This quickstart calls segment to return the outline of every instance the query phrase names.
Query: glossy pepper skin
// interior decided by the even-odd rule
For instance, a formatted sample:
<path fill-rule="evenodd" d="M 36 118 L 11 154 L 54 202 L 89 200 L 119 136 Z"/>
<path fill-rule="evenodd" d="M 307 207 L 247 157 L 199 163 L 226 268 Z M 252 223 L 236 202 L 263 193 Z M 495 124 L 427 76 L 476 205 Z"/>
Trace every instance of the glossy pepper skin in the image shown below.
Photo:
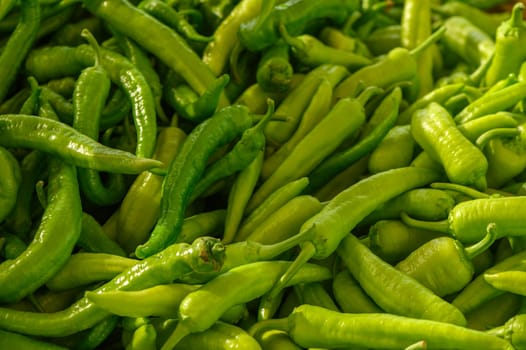
<path fill-rule="evenodd" d="M 0 85 L 0 102 L 5 99 L 11 87 L 15 80 L 18 71 L 36 39 L 41 21 L 41 12 L 39 2 L 34 0 L 25 0 L 20 3 L 21 13 L 20 20 L 9 39 L 5 45 L 0 56 L 0 78 L 2 82 Z"/>
<path fill-rule="evenodd" d="M 526 25 L 523 20 L 523 13 L 525 5 L 521 2 L 517 2 L 512 9 L 510 17 L 507 21 L 503 21 L 501 25 L 497 28 L 495 43 L 495 51 L 490 65 L 485 75 L 485 85 L 492 86 L 498 81 L 504 79 L 510 74 L 518 74 L 522 63 L 526 57 Z"/>
<path fill-rule="evenodd" d="M 175 32 L 142 10 L 137 8 L 127 1 L 115 0 L 86 0 L 84 4 L 88 10 L 98 17 L 106 21 L 116 29 L 127 35 L 182 76 L 195 91 L 200 94 L 214 81 L 215 77 L 211 70 L 205 65 L 185 41 Z M 153 36 L 158 40 L 151 40 Z"/>
<path fill-rule="evenodd" d="M 482 151 L 465 138 L 457 128 L 455 123 L 452 117 L 446 109 L 437 103 L 432 102 L 425 108 L 415 112 L 411 120 L 411 131 L 416 141 L 434 160 L 438 161 L 443 165 L 450 182 L 466 185 L 472 185 L 482 190 L 486 189 L 486 174 L 488 166 L 487 161 Z"/>
<path fill-rule="evenodd" d="M 220 110 L 211 117 L 198 125 L 186 138 L 179 153 L 170 164 L 166 175 L 163 181 L 160 214 L 159 218 L 148 240 L 135 249 L 135 254 L 140 258 L 144 258 L 162 250 L 177 239 L 184 219 L 184 214 L 195 187 L 203 175 L 210 157 L 219 147 L 223 146 L 241 134 L 252 125 L 252 118 L 249 114 L 247 107 L 239 105 L 231 105 Z"/>
<path fill-rule="evenodd" d="M 304 31 L 311 26 L 318 20 L 323 18 L 332 20 L 336 24 L 342 24 L 349 15 L 359 9 L 359 1 L 353 0 L 329 0 L 322 3 L 315 0 L 289 0 L 272 8 L 269 14 L 264 18 L 256 17 L 244 22 L 240 25 L 238 34 L 241 44 L 250 51 L 259 51 L 275 43 L 280 38 L 278 25 L 282 24 L 285 25 L 287 31 L 292 35 L 297 35 Z"/>
<path fill-rule="evenodd" d="M 178 312 L 179 322 L 175 331 L 163 345 L 162 350 L 172 349 L 185 335 L 204 331 L 214 324 L 229 307 L 252 300 L 261 296 L 270 289 L 275 282 L 292 262 L 276 260 L 255 262 L 236 267 L 222 274 L 211 280 L 202 287 L 188 294 L 181 302 Z M 291 281 L 288 285 L 293 285 L 301 282 L 322 281 L 330 278 L 330 272 L 327 268 L 314 264 L 306 264 Z M 225 290 L 221 295 L 217 294 L 217 290 Z M 261 279 L 263 273 L 267 278 Z"/>
<path fill-rule="evenodd" d="M 465 326 L 466 322 L 464 315 L 454 306 L 438 296 L 419 282 L 382 260 L 373 253 L 353 235 L 348 234 L 337 249 L 338 254 L 351 274 L 358 282 L 365 291 L 378 306 L 389 313 L 410 317 L 438 321 L 457 325 Z"/>
<path fill-rule="evenodd" d="M 0 146 L 0 161 L 2 174 L 0 184 L 0 222 L 3 222 L 15 208 L 18 198 L 18 194 L 22 181 L 21 167 L 16 159 L 10 151 Z"/>
<path fill-rule="evenodd" d="M 464 247 L 461 243 L 450 237 L 439 237 L 431 240 L 425 243 L 414 251 L 407 257 L 396 265 L 397 268 L 420 282 L 438 295 L 442 297 L 459 291 L 470 282 L 474 274 L 474 267 L 471 260 L 476 256 L 489 248 L 494 241 L 494 233 L 490 232 L 487 236 L 480 241 L 469 247 Z"/>
<path fill-rule="evenodd" d="M 102 171 L 114 172 L 126 174 L 134 174 L 162 166 L 161 162 L 154 159 L 138 157 L 131 153 L 106 146 L 81 133 L 68 125 L 56 120 L 46 119 L 31 115 L 9 114 L 0 116 L 0 144 L 9 147 L 35 148 L 58 157 L 71 164 Z"/>
<path fill-rule="evenodd" d="M 300 244 L 301 250 L 294 262 L 284 274 L 269 293 L 270 298 L 281 290 L 288 280 L 294 276 L 295 271 L 311 258 L 320 259 L 326 258 L 336 251 L 351 230 L 366 216 L 382 203 L 397 195 L 413 188 L 423 186 L 437 179 L 439 174 L 429 169 L 410 167 L 405 167 L 376 174 L 360 181 L 350 186 L 329 201 L 322 209 L 303 224 L 297 236 L 304 237 L 304 241 Z"/>
<path fill-rule="evenodd" d="M 362 314 L 337 312 L 316 306 L 305 304 L 295 308 L 287 318 L 263 321 L 254 325 L 250 330 L 250 334 L 256 334 L 268 328 L 286 331 L 295 342 L 306 348 L 341 348 L 357 346 L 372 347 L 376 349 L 382 349 L 405 348 L 424 339 L 427 349 L 443 349 L 476 348 L 512 350 L 513 346 L 507 341 L 486 333 L 469 329 L 456 325 L 383 313 Z"/>
<path fill-rule="evenodd" d="M 25 251 L 15 259 L 4 261 L 0 266 L 0 280 L 3 286 L 0 292 L 0 302 L 14 302 L 19 300 L 33 292 L 41 286 L 59 270 L 69 257 L 81 232 L 81 204 L 75 167 L 55 159 L 50 162 L 49 169 L 50 173 L 47 206 L 44 212 L 43 217 L 34 238 Z"/>
<path fill-rule="evenodd" d="M 94 292 L 102 292 L 114 290 L 138 290 L 161 284 L 170 283 L 192 270 L 206 272 L 220 269 L 224 256 L 224 247 L 217 238 L 202 237 L 189 244 L 184 243 L 174 244 L 159 253 L 141 261 L 125 270 L 110 281 L 97 288 Z M 5 307 L 0 307 L 0 325 L 2 329 L 14 331 L 22 334 L 58 337 L 70 335 L 90 328 L 112 314 L 98 308 L 85 297 L 82 297 L 65 309 L 51 313 L 20 311 Z"/>
<path fill-rule="evenodd" d="M 526 348 L 526 316 L 522 313 L 511 318 L 502 326 L 496 327 L 491 329 L 487 331 L 487 333 L 498 336 L 507 340 L 518 350 Z"/>

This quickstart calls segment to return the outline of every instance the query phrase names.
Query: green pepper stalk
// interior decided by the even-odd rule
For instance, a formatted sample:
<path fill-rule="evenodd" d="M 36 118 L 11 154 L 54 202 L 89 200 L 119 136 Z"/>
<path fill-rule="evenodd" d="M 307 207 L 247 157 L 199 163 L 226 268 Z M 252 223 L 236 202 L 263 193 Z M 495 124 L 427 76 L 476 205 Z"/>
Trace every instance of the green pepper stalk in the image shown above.
<path fill-rule="evenodd" d="M 212 116 L 216 110 L 219 104 L 221 95 L 230 80 L 229 76 L 225 74 L 215 79 L 201 95 L 197 94 L 191 87 L 185 84 L 180 84 L 177 86 L 172 88 L 165 86 L 164 97 L 165 95 L 167 101 L 182 118 L 195 122 L 200 122 Z"/>
<path fill-rule="evenodd" d="M 513 8 L 509 20 L 505 21 L 498 27 L 495 42 L 495 52 L 491 63 L 485 76 L 485 85 L 492 86 L 498 81 L 505 78 L 511 73 L 518 74 L 521 65 L 526 58 L 526 26 L 523 20 L 523 13 L 525 5 L 518 1 Z"/>
<path fill-rule="evenodd" d="M 316 306 L 305 304 L 295 308 L 291 314 L 286 318 L 268 320 L 259 322 L 252 326 L 249 333 L 254 335 L 268 329 L 274 329 L 287 332 L 296 343 L 305 348 L 345 348 L 358 346 L 367 348 L 384 349 L 402 349 L 425 340 L 425 349 L 442 349 L 477 348 L 511 350 L 514 348 L 507 341 L 486 333 L 447 323 L 383 313 L 362 314 L 344 313 L 330 310 Z"/>

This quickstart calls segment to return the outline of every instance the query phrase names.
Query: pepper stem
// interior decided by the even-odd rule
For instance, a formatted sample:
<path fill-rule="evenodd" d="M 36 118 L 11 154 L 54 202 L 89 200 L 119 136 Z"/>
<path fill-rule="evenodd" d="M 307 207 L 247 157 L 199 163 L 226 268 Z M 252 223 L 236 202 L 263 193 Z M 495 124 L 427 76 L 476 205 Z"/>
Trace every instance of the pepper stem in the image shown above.
<path fill-rule="evenodd" d="M 494 242 L 497 237 L 497 231 L 495 223 L 490 223 L 487 227 L 487 231 L 485 236 L 478 242 L 468 247 L 464 248 L 465 254 L 467 258 L 471 260 L 489 248 Z"/>
<path fill-rule="evenodd" d="M 376 86 L 367 86 L 369 87 L 365 87 L 363 91 L 356 97 L 357 101 L 363 106 L 373 97 L 380 94 L 384 92 L 384 89 L 381 88 Z"/>
<path fill-rule="evenodd" d="M 487 131 L 482 134 L 477 138 L 475 144 L 482 150 L 488 142 L 492 139 L 497 137 L 504 138 L 511 138 L 519 135 L 520 131 L 516 128 L 494 128 Z"/>
<path fill-rule="evenodd" d="M 278 330 L 282 331 L 287 332 L 289 331 L 288 322 L 288 318 L 280 318 L 278 319 L 271 319 L 259 321 L 254 324 L 248 329 L 248 333 L 253 337 L 257 337 L 266 331 L 271 329 L 274 330 Z"/>
<path fill-rule="evenodd" d="M 446 29 L 444 26 L 442 26 L 429 36 L 416 47 L 409 52 L 413 56 L 419 56 L 423 52 L 430 46 L 440 39 L 443 35 Z"/>
<path fill-rule="evenodd" d="M 502 338 L 505 338 L 507 333 L 508 333 L 508 328 L 504 325 L 496 327 L 495 327 L 485 331 L 485 333 L 491 335 Z"/>
<path fill-rule="evenodd" d="M 310 238 L 312 233 L 312 229 L 308 229 L 298 233 L 280 242 L 272 244 L 266 245 L 260 245 L 259 252 L 259 257 L 263 260 L 267 260 L 272 258 L 306 241 Z"/>
<path fill-rule="evenodd" d="M 306 241 L 302 247 L 300 252 L 294 261 L 290 264 L 288 268 L 285 272 L 267 294 L 267 295 L 262 298 L 260 306 L 261 309 L 270 308 L 273 300 L 287 284 L 290 280 L 305 263 L 316 254 L 316 246 L 310 241 Z M 259 314 L 265 315 L 272 316 L 267 310 L 260 310 Z M 313 227 L 308 230 L 314 230 L 314 225 Z"/>
<path fill-rule="evenodd" d="M 511 27 L 521 27 L 524 25 L 523 22 L 523 11 L 525 7 L 524 3 L 520 2 L 518 2 L 513 6 L 510 18 L 508 22 Z"/>
<path fill-rule="evenodd" d="M 427 349 L 427 343 L 425 340 L 421 340 L 406 347 L 404 350 L 423 350 Z"/>
<path fill-rule="evenodd" d="M 282 37 L 287 44 L 296 49 L 300 51 L 305 51 L 306 49 L 306 44 L 300 39 L 289 34 L 284 24 L 280 22 L 279 27 L 279 31 Z"/>
<path fill-rule="evenodd" d="M 90 46 L 94 49 L 95 53 L 95 66 L 99 66 L 101 63 L 101 52 L 100 47 L 96 39 L 92 33 L 86 28 L 83 28 L 80 35 L 87 41 Z"/>
<path fill-rule="evenodd" d="M 44 189 L 44 186 L 45 184 L 43 180 L 39 180 L 35 185 L 35 190 L 39 204 L 45 209 L 47 206 L 47 198 L 46 193 Z"/>
<path fill-rule="evenodd" d="M 490 195 L 467 186 L 451 183 L 436 182 L 429 185 L 431 188 L 445 190 L 450 190 L 458 192 L 473 198 L 479 199 L 492 197 Z"/>
<path fill-rule="evenodd" d="M 447 219 L 439 221 L 424 221 L 411 218 L 407 213 L 403 212 L 400 215 L 402 222 L 411 227 L 418 228 L 435 231 L 445 233 L 449 233 L 449 224 Z"/>
<path fill-rule="evenodd" d="M 173 332 L 168 338 L 165 342 L 160 349 L 161 350 L 170 350 L 174 349 L 177 344 L 187 335 L 191 333 L 191 332 L 188 327 L 183 323 L 185 322 L 180 320 L 177 325 L 175 330 Z"/>
<path fill-rule="evenodd" d="M 275 108 L 275 103 L 273 99 L 269 98 L 267 98 L 267 110 L 266 112 L 261 119 L 259 119 L 257 123 L 252 129 L 254 131 L 258 131 L 262 130 L 271 119 L 274 120 L 272 118 L 274 114 Z"/>

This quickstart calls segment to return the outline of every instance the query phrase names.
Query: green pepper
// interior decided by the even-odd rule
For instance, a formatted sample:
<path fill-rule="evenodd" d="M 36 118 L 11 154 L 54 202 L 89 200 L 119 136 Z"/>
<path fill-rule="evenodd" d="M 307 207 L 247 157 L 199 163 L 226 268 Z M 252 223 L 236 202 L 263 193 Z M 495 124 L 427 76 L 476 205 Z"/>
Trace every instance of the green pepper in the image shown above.
<path fill-rule="evenodd" d="M 442 27 L 415 48 L 410 50 L 401 47 L 397 47 L 391 50 L 383 57 L 376 62 L 360 69 L 355 72 L 339 84 L 335 89 L 334 94 L 336 98 L 340 98 L 354 95 L 358 87 L 362 84 L 366 86 L 376 86 L 381 88 L 385 88 L 394 84 L 413 79 L 417 73 L 417 68 L 416 57 L 425 52 L 428 47 L 441 37 L 446 30 Z"/>
<path fill-rule="evenodd" d="M 265 49 L 258 63 L 256 74 L 256 81 L 265 92 L 286 92 L 290 87 L 294 69 L 290 60 L 289 47 L 287 43 L 282 40 L 280 40 L 268 48 Z"/>
<path fill-rule="evenodd" d="M 457 55 L 471 66 L 478 67 L 482 66 L 491 59 L 495 51 L 495 42 L 492 36 L 489 35 L 471 22 L 469 18 L 458 16 L 451 16 L 444 21 L 443 25 L 446 29 L 442 41 L 447 50 Z"/>
<path fill-rule="evenodd" d="M 352 71 L 371 64 L 372 60 L 369 58 L 359 54 L 331 47 L 325 44 L 313 35 L 305 34 L 293 36 L 288 33 L 285 26 L 282 23 L 279 28 L 282 38 L 290 47 L 293 55 L 300 63 L 308 67 L 314 67 L 323 64 L 332 64 L 341 65 Z"/>
<path fill-rule="evenodd" d="M 0 223 L 4 221 L 17 205 L 18 194 L 22 181 L 22 175 L 20 166 L 17 160 L 9 150 L 3 147 L 0 147 L 0 160 L 2 172 L 0 184 Z"/>
<path fill-rule="evenodd" d="M 506 321 L 504 325 L 493 328 L 487 331 L 488 334 L 497 336 L 502 338 L 508 341 L 513 345 L 515 349 L 522 349 L 526 348 L 526 335 L 524 331 L 526 327 L 525 323 L 526 321 L 526 314 L 518 314 Z"/>
<path fill-rule="evenodd" d="M 411 131 L 416 141 L 429 155 L 433 159 L 440 162 L 443 166 L 450 181 L 457 184 L 472 185 L 483 190 L 487 187 L 486 180 L 486 174 L 488 166 L 487 161 L 481 150 L 474 145 L 458 130 L 452 117 L 446 109 L 437 103 L 432 102 L 425 108 L 415 112 L 411 121 Z"/>
<path fill-rule="evenodd" d="M 518 2 L 513 7 L 509 20 L 505 21 L 498 27 L 495 42 L 495 51 L 490 65 L 485 75 L 485 85 L 492 86 L 498 81 L 505 78 L 511 73 L 518 74 L 522 63 L 526 57 L 526 52 L 525 48 L 526 42 L 526 26 L 523 20 L 524 3 Z"/>
<path fill-rule="evenodd" d="M 414 153 L 416 144 L 412 136 L 409 125 L 399 125 L 393 127 L 385 136 L 383 139 L 371 154 L 368 163 L 368 169 L 370 173 L 376 173 L 394 168 L 408 166 L 414 157 Z"/>
<path fill-rule="evenodd" d="M 395 263 L 399 262 L 424 243 L 443 235 L 444 234 L 429 230 L 417 229 L 406 225 L 399 220 L 380 220 L 370 226 L 367 237 L 362 241 L 370 247 L 371 251 L 387 262 L 391 263 Z"/>
<path fill-rule="evenodd" d="M 257 323 L 249 330 L 252 335 L 268 329 L 275 329 L 287 332 L 296 343 L 306 348 L 345 348 L 359 346 L 378 349 L 402 349 L 424 340 L 427 349 L 450 349 L 469 348 L 473 347 L 511 350 L 513 348 L 509 342 L 496 336 L 446 323 L 382 313 L 368 314 L 358 314 L 337 312 L 316 306 L 305 304 L 294 309 L 292 313 L 286 318 L 268 320 Z"/>
<path fill-rule="evenodd" d="M 499 188 L 511 180 L 526 168 L 526 147 L 524 147 L 524 142 L 518 138 L 497 138 L 490 140 L 484 149 L 484 153 L 488 161 L 488 171 L 486 176 L 488 185 L 493 188 Z"/>
<path fill-rule="evenodd" d="M 39 1 L 34 0 L 25 0 L 20 3 L 21 12 L 19 22 L 7 41 L 3 47 L 0 57 L 0 75 L 2 83 L 0 86 L 0 101 L 3 102 L 16 78 L 18 71 L 25 59 L 37 37 L 37 33 L 40 27 L 41 18 Z"/>
<path fill-rule="evenodd" d="M 254 51 L 259 51 L 271 45 L 279 39 L 279 25 L 283 24 L 291 35 L 297 35 L 306 30 L 311 28 L 321 19 L 328 19 L 337 25 L 343 23 L 347 17 L 359 8 L 359 2 L 355 0 L 330 0 L 326 1 L 322 4 L 314 0 L 289 0 L 279 5 L 275 6 L 267 13 L 261 14 L 241 24 L 238 33 L 241 44 L 249 50 Z"/>
<path fill-rule="evenodd" d="M 474 274 L 474 268 L 471 260 L 476 256 L 480 254 L 490 247 L 493 243 L 495 238 L 493 231 L 489 231 L 485 238 L 471 246 L 465 247 L 462 244 L 450 237 L 441 237 L 435 238 L 425 243 L 413 251 L 403 260 L 396 264 L 396 268 L 412 277 L 434 292 L 437 295 L 442 297 L 459 291 L 470 282 Z"/>

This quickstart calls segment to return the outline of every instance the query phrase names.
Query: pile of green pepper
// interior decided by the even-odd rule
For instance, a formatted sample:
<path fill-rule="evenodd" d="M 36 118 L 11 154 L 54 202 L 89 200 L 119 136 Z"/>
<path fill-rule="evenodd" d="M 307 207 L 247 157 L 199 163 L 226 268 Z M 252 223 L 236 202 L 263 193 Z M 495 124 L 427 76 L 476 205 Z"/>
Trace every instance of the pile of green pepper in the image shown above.
<path fill-rule="evenodd" d="M 253 350 L 318 349 L 526 349 L 526 5 L 522 1 L 490 0 L 6 0 L 0 2 L 0 349 Z"/>

